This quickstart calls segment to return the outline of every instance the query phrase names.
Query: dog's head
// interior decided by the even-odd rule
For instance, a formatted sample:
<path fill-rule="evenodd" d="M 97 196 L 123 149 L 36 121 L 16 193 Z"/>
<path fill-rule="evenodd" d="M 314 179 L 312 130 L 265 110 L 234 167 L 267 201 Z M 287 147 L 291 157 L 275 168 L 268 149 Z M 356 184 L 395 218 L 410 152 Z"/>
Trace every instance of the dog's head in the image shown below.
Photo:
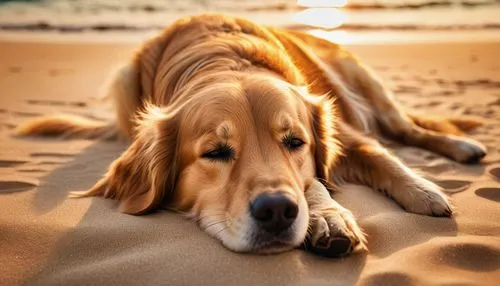
<path fill-rule="evenodd" d="M 114 162 L 109 172 L 100 184 L 106 196 L 118 199 L 123 213 L 141 214 L 163 206 L 190 214 L 196 219 L 204 230 L 222 241 L 225 246 L 235 251 L 276 252 L 291 248 L 303 243 L 309 223 L 308 206 L 303 193 L 315 178 L 327 181 L 329 166 L 336 155 L 335 120 L 330 102 L 320 97 L 309 96 L 305 89 L 296 87 L 274 77 L 254 74 L 232 81 L 207 85 L 197 89 L 185 89 L 189 95 L 181 96 L 166 108 L 148 107 L 138 120 L 137 136 L 127 151 Z"/>

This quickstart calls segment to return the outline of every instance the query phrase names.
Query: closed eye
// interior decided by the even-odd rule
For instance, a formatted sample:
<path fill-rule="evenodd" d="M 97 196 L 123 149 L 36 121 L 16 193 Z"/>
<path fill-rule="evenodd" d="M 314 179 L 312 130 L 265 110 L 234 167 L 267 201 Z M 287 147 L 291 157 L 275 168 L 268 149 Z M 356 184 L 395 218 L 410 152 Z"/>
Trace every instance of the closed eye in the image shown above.
<path fill-rule="evenodd" d="M 293 134 L 292 133 L 288 133 L 290 134 L 285 135 L 282 141 L 283 146 L 289 150 L 292 151 L 296 151 L 300 149 L 305 143 L 304 141 Z"/>
<path fill-rule="evenodd" d="M 202 158 L 218 161 L 227 162 L 234 159 L 235 157 L 235 152 L 233 148 L 230 145 L 226 144 L 220 144 L 218 146 L 202 155 Z"/>

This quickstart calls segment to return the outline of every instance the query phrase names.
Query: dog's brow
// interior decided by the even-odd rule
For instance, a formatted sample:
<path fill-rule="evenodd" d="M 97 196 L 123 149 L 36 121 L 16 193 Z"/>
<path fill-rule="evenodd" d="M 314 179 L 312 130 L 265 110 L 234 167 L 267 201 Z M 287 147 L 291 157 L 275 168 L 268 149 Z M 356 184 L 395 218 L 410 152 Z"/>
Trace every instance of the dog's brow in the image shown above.
<path fill-rule="evenodd" d="M 225 122 L 221 124 L 216 128 L 216 135 L 221 138 L 227 140 L 231 135 L 231 124 Z"/>
<path fill-rule="evenodd" d="M 288 114 L 281 114 L 279 117 L 278 125 L 277 126 L 280 131 L 285 132 L 291 129 L 292 129 L 292 120 Z"/>

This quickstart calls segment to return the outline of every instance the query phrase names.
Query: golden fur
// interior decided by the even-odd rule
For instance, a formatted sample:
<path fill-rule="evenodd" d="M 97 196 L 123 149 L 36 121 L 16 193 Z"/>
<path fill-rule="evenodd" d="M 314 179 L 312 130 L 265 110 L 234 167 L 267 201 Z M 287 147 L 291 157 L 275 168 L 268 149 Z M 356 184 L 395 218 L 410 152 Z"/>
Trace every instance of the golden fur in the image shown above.
<path fill-rule="evenodd" d="M 195 218 L 203 228 L 229 248 L 236 251 L 273 252 L 294 248 L 306 241 L 311 250 L 329 256 L 340 256 L 359 249 L 366 249 L 365 239 L 352 214 L 333 200 L 320 182 L 327 186 L 337 186 L 344 182 L 362 183 L 387 194 L 408 211 L 425 215 L 450 216 L 452 211 L 447 198 L 436 185 L 415 173 L 378 143 L 376 139 L 383 137 L 436 152 L 459 162 L 470 163 L 479 161 L 485 154 L 485 148 L 478 142 L 462 137 L 462 133 L 481 124 L 470 118 L 437 119 L 410 114 L 395 102 L 392 95 L 371 70 L 352 55 L 337 45 L 301 32 L 261 26 L 243 19 L 219 15 L 203 15 L 179 20 L 140 48 L 135 57 L 115 74 L 109 84 L 108 96 L 116 102 L 117 123 L 102 123 L 73 117 L 61 116 L 41 118 L 18 127 L 18 133 L 25 135 L 58 135 L 92 138 L 124 136 L 132 140 L 130 147 L 114 162 L 101 180 L 90 190 L 73 196 L 102 196 L 119 201 L 121 211 L 131 214 L 143 214 L 163 207 L 186 213 Z M 298 206 L 298 214 L 287 237 L 263 237 L 249 214 L 249 205 L 260 193 L 283 193 Z M 293 150 L 285 146 L 287 135 L 301 140 L 303 146 Z M 226 159 L 212 158 L 212 150 L 229 154 Z"/>

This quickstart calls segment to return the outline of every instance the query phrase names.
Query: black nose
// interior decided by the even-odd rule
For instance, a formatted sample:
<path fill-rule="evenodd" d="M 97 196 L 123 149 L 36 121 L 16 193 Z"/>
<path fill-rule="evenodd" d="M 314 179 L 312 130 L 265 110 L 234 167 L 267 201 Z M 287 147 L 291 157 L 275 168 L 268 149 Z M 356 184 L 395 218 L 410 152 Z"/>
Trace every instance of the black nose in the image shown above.
<path fill-rule="evenodd" d="M 281 193 L 265 193 L 258 196 L 251 204 L 251 213 L 262 228 L 271 233 L 278 233 L 288 228 L 293 223 L 297 216 L 298 211 L 298 207 L 296 203 L 292 201 L 289 197 Z"/>

